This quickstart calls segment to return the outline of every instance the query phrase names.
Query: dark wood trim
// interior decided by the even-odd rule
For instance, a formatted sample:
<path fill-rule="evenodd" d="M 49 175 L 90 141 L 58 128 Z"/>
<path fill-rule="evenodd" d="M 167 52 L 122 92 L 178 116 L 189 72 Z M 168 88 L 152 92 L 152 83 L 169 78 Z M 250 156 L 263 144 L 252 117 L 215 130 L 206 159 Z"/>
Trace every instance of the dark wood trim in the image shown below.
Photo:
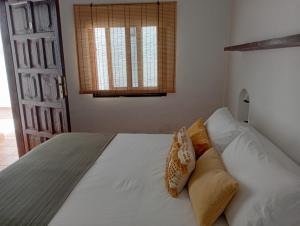
<path fill-rule="evenodd" d="M 13 60 L 11 45 L 7 19 L 5 1 L 0 0 L 0 21 L 1 33 L 2 37 L 5 60 L 7 75 L 8 85 L 9 87 L 12 111 L 13 116 L 14 120 L 15 132 L 17 143 L 19 156 L 21 156 L 25 154 L 26 153 L 22 130 L 21 116 L 20 114 L 19 103 L 16 84 L 14 67 Z"/>
<path fill-rule="evenodd" d="M 255 42 L 238 45 L 226 47 L 225 46 L 224 51 L 241 51 L 239 52 L 248 51 L 262 50 L 269 49 L 285 48 L 292 47 L 296 47 L 300 46 L 300 34 L 296 34 L 298 35 L 293 35 L 280 38 L 277 38 L 266 40 Z"/>
<path fill-rule="evenodd" d="M 148 1 L 150 2 L 144 2 L 146 3 L 142 2 L 143 3 L 138 2 L 126 3 L 103 3 L 93 4 L 93 6 L 109 6 L 113 5 L 116 6 L 120 5 L 118 6 L 131 5 L 140 5 L 151 4 L 149 5 L 157 4 L 161 4 L 165 2 L 153 1 L 154 2 Z M 79 3 L 77 4 L 73 4 L 73 6 L 89 6 L 92 4 L 83 4 L 85 3 L 81 4 Z M 177 3 L 177 1 L 168 1 L 165 3 Z"/>
<path fill-rule="evenodd" d="M 118 94 L 106 94 L 108 95 L 103 94 L 99 94 L 96 93 L 94 94 L 93 95 L 94 98 L 99 98 L 116 97 L 160 97 L 167 96 L 167 93 L 153 93 L 137 94 L 128 94 L 124 95 Z"/>

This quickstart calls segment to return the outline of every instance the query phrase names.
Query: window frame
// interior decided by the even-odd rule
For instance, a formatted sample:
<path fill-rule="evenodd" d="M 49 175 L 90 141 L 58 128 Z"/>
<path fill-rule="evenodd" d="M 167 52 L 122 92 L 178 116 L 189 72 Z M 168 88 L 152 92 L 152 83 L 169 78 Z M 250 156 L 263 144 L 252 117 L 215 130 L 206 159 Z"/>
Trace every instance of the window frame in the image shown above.
<path fill-rule="evenodd" d="M 92 94 L 96 97 L 136 96 L 165 96 L 166 94 L 175 92 L 176 64 L 176 2 L 165 2 L 165 4 L 174 4 L 175 11 L 174 22 L 175 26 L 173 31 L 174 35 L 174 50 L 173 75 L 173 84 L 170 85 L 171 88 L 165 88 L 164 80 L 165 78 L 161 75 L 164 73 L 161 59 L 166 53 L 161 50 L 160 47 L 166 38 L 166 34 L 159 34 L 165 29 L 160 25 L 164 23 L 159 20 L 163 10 L 159 8 L 162 3 L 158 4 L 158 16 L 157 21 L 151 24 L 151 20 L 146 26 L 140 25 L 133 26 L 132 24 L 128 23 L 128 20 L 122 22 L 122 26 L 108 24 L 107 22 L 106 26 L 98 26 L 97 24 L 93 24 L 89 29 L 89 50 L 90 58 L 92 62 L 91 65 L 93 65 L 91 69 L 92 79 L 92 84 L 100 84 L 98 80 L 99 76 L 98 75 L 96 45 L 95 37 L 94 33 L 96 28 L 105 28 L 106 42 L 108 65 L 109 90 L 101 90 L 96 86 L 89 90 L 84 90 L 84 88 L 80 87 L 80 94 Z M 127 87 L 114 87 L 113 84 L 112 59 L 110 37 L 110 29 L 114 27 L 125 27 L 125 49 L 126 63 Z M 144 87 L 143 76 L 143 66 L 142 29 L 148 26 L 156 26 L 157 57 L 156 65 L 157 69 L 157 87 Z M 136 32 L 137 64 L 138 86 L 134 88 L 132 81 L 133 81 L 132 58 L 131 49 L 132 51 L 131 40 L 131 28 L 135 26 Z M 150 3 L 128 4 L 99 4 L 100 7 L 108 6 L 108 7 L 121 5 L 122 7 L 135 5 L 142 7 L 149 5 L 154 5 L 157 3 Z M 78 52 L 80 52 L 80 46 L 78 43 L 78 28 L 76 25 L 76 35 L 79 75 L 80 79 L 82 79 L 80 74 L 82 73 L 80 66 L 80 58 Z M 93 17 L 94 10 L 91 5 L 91 17 Z M 76 16 L 76 7 L 81 5 L 74 5 L 74 12 Z M 80 86 L 83 84 L 80 80 Z"/>

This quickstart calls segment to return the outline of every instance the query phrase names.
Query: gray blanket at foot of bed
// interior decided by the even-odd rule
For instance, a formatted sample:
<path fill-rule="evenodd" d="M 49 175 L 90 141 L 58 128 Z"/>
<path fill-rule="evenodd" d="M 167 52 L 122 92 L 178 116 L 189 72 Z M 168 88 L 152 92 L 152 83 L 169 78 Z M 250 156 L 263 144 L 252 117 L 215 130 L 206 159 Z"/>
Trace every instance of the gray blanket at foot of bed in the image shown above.
<path fill-rule="evenodd" d="M 70 133 L 56 136 L 45 143 L 37 147 L 18 161 L 0 173 L 0 226 L 32 225 L 41 226 L 48 224 L 60 208 L 68 196 L 83 176 L 94 163 L 115 135 L 106 134 Z"/>

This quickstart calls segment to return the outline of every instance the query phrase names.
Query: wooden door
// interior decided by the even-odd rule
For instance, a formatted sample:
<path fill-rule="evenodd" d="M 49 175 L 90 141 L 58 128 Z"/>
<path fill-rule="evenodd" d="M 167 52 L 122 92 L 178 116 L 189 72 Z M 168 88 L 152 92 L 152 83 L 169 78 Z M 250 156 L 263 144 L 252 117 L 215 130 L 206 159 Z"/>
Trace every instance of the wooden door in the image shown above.
<path fill-rule="evenodd" d="M 70 127 L 68 109 L 67 93 L 60 30 L 58 4 L 58 0 L 6 0 L 6 10 L 14 67 L 22 126 L 23 136 L 25 147 L 25 152 L 29 151 L 34 147 L 57 134 L 70 131 Z"/>

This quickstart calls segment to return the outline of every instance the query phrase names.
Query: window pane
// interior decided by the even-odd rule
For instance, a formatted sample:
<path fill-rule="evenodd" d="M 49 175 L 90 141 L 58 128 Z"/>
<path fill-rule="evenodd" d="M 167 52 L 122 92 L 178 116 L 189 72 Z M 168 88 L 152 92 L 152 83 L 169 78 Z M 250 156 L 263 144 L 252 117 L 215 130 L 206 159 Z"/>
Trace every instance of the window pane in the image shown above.
<path fill-rule="evenodd" d="M 117 27 L 113 28 L 110 28 L 111 45 L 112 59 L 112 63 L 113 83 L 114 87 L 127 87 L 127 73 L 126 58 L 126 54 L 125 33 L 125 28 L 123 27 Z"/>
<path fill-rule="evenodd" d="M 108 68 L 107 57 L 106 38 L 105 32 L 105 28 L 95 28 L 95 37 L 96 53 L 97 73 L 98 73 L 99 87 L 100 90 L 108 90 L 109 88 Z"/>
<path fill-rule="evenodd" d="M 143 59 L 143 83 L 144 87 L 157 87 L 158 82 L 157 81 L 157 28 L 154 26 L 148 26 L 146 27 L 142 27 L 142 37 Z"/>
<path fill-rule="evenodd" d="M 138 87 L 138 70 L 137 53 L 137 40 L 136 31 L 136 27 L 132 27 L 130 28 L 131 46 L 131 55 L 132 73 L 132 87 Z"/>

